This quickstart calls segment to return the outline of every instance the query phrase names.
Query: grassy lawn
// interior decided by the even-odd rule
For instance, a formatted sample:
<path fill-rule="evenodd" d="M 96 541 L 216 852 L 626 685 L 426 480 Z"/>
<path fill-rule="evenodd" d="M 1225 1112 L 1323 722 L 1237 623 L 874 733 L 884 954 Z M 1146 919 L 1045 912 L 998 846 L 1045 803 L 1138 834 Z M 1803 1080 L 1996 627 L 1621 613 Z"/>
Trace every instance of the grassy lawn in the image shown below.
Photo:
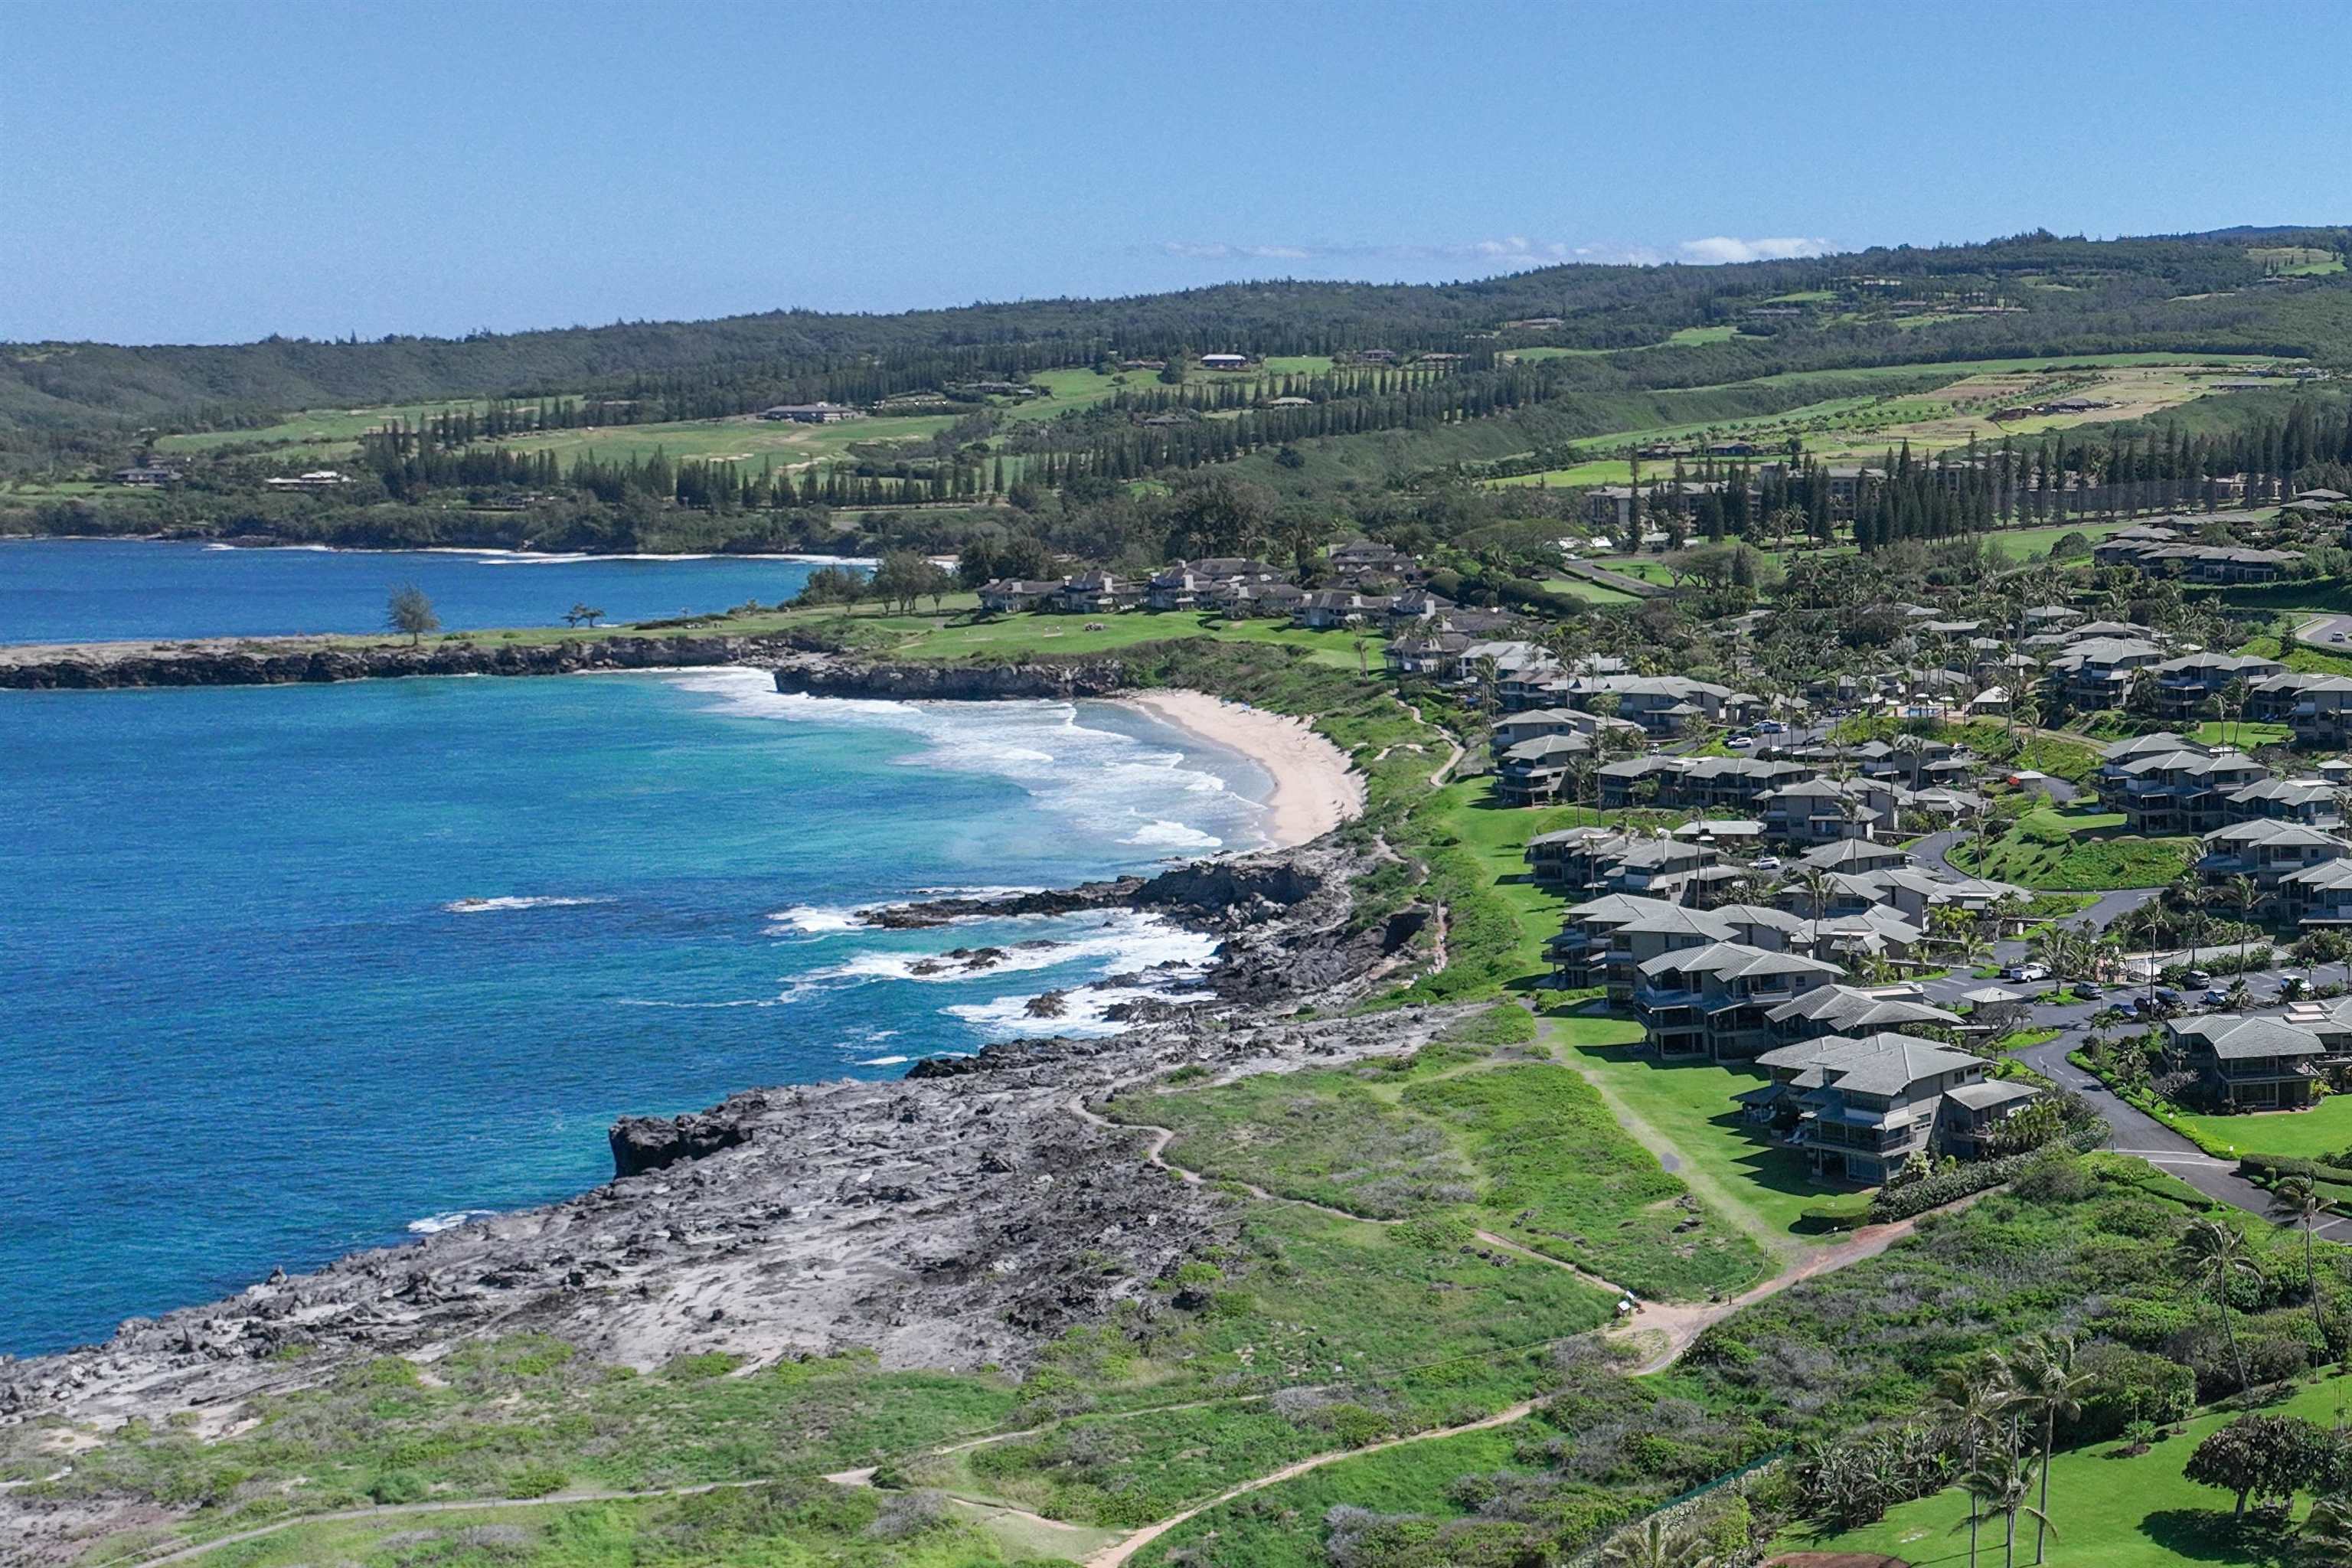
<path fill-rule="evenodd" d="M 2188 734 L 2189 738 L 2208 746 L 2230 744 L 2244 748 L 2286 744 L 2293 735 L 2289 726 L 2274 722 L 2233 721 L 2228 722 L 2206 721 Z"/>
<path fill-rule="evenodd" d="M 1619 605 L 1638 603 L 1636 595 L 1579 577 L 1563 577 L 1546 581 L 1543 585 L 1548 591 L 1570 595 L 1597 605 Z"/>
<path fill-rule="evenodd" d="M 2059 1453 L 2050 1469 L 2051 1518 L 2058 1532 L 2048 1555 L 2054 1564 L 2097 1564 L 2101 1568 L 2174 1568 L 2186 1562 L 2264 1565 L 2284 1561 L 2279 1531 L 2249 1521 L 2242 1535 L 2231 1518 L 2231 1495 L 2187 1481 L 2182 1469 L 2197 1443 L 2232 1417 L 2210 1415 L 2187 1424 L 2179 1434 L 2137 1457 L 2118 1458 L 2116 1444 Z M 1968 1542 L 1964 1495 L 1954 1489 L 1895 1508 L 1878 1524 L 1825 1540 L 1784 1540 L 1783 1548 L 1890 1554 L 1920 1568 L 1967 1563 Z M 2329 1428 L 2352 1385 L 2352 1377 L 2339 1376 L 2306 1386 L 2266 1413 L 2294 1415 Z M 2030 1561 L 2032 1521 L 2020 1518 L 2021 1562 Z M 1997 1530 L 1982 1543 L 1981 1563 L 2000 1561 Z"/>
<path fill-rule="evenodd" d="M 1769 1081 L 1763 1071 L 1705 1062 L 1662 1062 L 1642 1044 L 1640 1026 L 1625 1018 L 1579 1016 L 1554 1019 L 1555 1038 L 1564 1037 L 1579 1068 L 1603 1083 L 1609 1091 L 1772 1230 L 1797 1237 L 1801 1211 L 1832 1191 L 1811 1182 L 1798 1153 L 1769 1145 L 1744 1122 L 1730 1097 Z"/>
<path fill-rule="evenodd" d="M 1534 881 L 1525 864 L 1525 847 L 1530 837 L 1578 818 L 1575 809 L 1534 810 L 1490 805 L 1488 780 L 1474 779 L 1450 784 L 1439 793 L 1430 810 L 1433 824 L 1470 851 L 1517 928 L 1517 942 L 1507 962 L 1510 974 L 1528 984 L 1548 972 L 1542 945 L 1559 931 L 1567 900 Z"/>
<path fill-rule="evenodd" d="M 2007 834 L 1990 841 L 1979 862 L 1973 841 L 1954 854 L 1953 860 L 1976 874 L 2036 889 L 2094 890 L 2168 885 L 2200 852 L 2197 839 L 2185 837 L 2139 837 L 2119 832 L 2125 819 L 2118 814 L 2063 814 L 2044 806 L 2027 813 Z"/>
<path fill-rule="evenodd" d="M 884 625 L 902 637 L 889 651 L 896 657 L 915 659 L 1014 657 L 1027 654 L 1081 655 L 1114 651 L 1143 643 L 1202 637 L 1225 641 L 1287 646 L 1306 650 L 1314 663 L 1352 671 L 1379 668 L 1385 637 L 1378 632 L 1312 631 L 1273 621 L 1223 622 L 1187 612 L 1157 613 L 1135 611 L 1097 616 L 1022 613 L 970 624 L 949 625 L 943 617 L 893 617 Z"/>
<path fill-rule="evenodd" d="M 2189 1135 L 2216 1152 L 2229 1150 L 2305 1158 L 2336 1155 L 2352 1149 L 2352 1095 L 2330 1095 L 2307 1110 L 2240 1113 L 2232 1115 L 2178 1114 L 2174 1122 Z"/>
<path fill-rule="evenodd" d="M 1112 1103 L 1115 1118 L 1176 1130 L 1166 1156 L 1173 1164 L 1374 1218 L 1411 1221 L 1413 1234 L 1486 1227 L 1648 1295 L 1693 1297 L 1752 1282 L 1765 1260 L 1749 1237 L 1717 1220 L 1618 1124 L 1599 1095 L 1576 1071 L 1528 1058 L 1524 1045 L 1438 1047 L 1414 1056 L 1322 1071 L 1262 1075 L 1212 1088 L 1133 1091 Z"/>

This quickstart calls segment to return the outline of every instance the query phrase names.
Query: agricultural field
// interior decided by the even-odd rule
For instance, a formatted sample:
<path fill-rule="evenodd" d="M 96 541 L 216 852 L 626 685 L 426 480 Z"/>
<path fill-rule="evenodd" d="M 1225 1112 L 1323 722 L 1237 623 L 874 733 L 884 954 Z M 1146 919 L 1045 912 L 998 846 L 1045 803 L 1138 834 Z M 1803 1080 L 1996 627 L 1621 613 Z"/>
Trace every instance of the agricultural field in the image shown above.
<path fill-rule="evenodd" d="M 2085 425 L 2142 418 L 2207 395 L 2216 374 L 2280 362 L 2262 356 L 2203 356 L 2192 362 L 2167 355 L 2118 354 L 2075 357 L 2060 362 L 1993 361 L 1878 367 L 1835 373 L 1842 380 L 1893 378 L 1948 370 L 1954 379 L 1932 393 L 1838 396 L 1754 417 L 1630 429 L 1579 443 L 1588 458 L 1566 467 L 1486 481 L 1496 488 L 1629 483 L 1631 468 L 1621 453 L 1626 446 L 1740 439 L 1777 450 L 1792 434 L 1803 438 L 1809 455 L 1826 461 L 1866 461 L 1880 458 L 1890 447 L 1907 442 L 1916 453 L 1927 453 Z M 2095 398 L 2111 406 L 2084 412 L 2032 416 L 2002 423 L 1990 418 L 1995 410 L 2063 396 Z M 1801 384 L 1825 374 L 1807 371 L 1741 384 Z M 1654 461 L 1643 466 L 1647 478 L 1663 478 L 1666 467 Z"/>
<path fill-rule="evenodd" d="M 1540 345 L 1510 351 L 1498 357 L 1509 361 L 1534 363 L 1549 359 L 1570 357 L 1595 357 L 1613 353 L 1637 352 L 1654 348 L 1696 346 L 1729 341 L 1738 335 L 1738 328 L 1727 325 L 1682 328 L 1672 333 L 1659 343 L 1640 345 L 1631 349 L 1591 349 Z"/>

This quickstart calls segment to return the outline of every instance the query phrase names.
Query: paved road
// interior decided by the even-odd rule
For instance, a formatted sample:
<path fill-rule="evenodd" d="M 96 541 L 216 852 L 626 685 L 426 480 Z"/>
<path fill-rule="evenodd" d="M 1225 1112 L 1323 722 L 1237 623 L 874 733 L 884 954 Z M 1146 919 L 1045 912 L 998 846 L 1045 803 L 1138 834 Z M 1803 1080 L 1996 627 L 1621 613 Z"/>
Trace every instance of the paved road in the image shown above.
<path fill-rule="evenodd" d="M 2214 1199 L 2254 1215 L 2270 1215 L 2270 1194 L 2236 1173 L 2235 1163 L 2208 1155 L 2193 1142 L 2112 1094 L 2099 1081 L 2065 1059 L 2088 1033 L 2089 1020 L 2104 1004 L 2032 1006 L 2032 1024 L 2063 1031 L 2056 1038 L 2015 1053 L 2018 1058 L 2053 1081 L 2085 1096 L 2113 1128 L 2112 1149 L 2144 1159 Z M 2103 931 L 2160 894 L 2158 888 L 2112 890 L 2099 895 L 2096 903 L 2063 923 Z M 1958 876 L 1969 876 L 1946 858 L 1960 835 L 1956 830 L 1915 840 L 1911 850 L 1919 863 L 1938 865 Z M 1963 973 L 1925 983 L 1921 988 L 1932 1003 L 1950 1006 L 1962 994 L 1989 983 Z M 2243 976 L 2255 996 L 2276 995 L 2284 970 L 2273 968 Z M 2336 1239 L 2352 1239 L 2352 1217 L 2338 1216 L 2320 1223 L 2315 1230 Z M 2012 941 L 1994 944 L 1994 960 L 2004 964 L 2024 958 L 2030 951 L 2026 942 Z M 2285 1010 L 2276 1005 L 2249 1011 L 2281 1017 Z"/>
<path fill-rule="evenodd" d="M 2352 653 L 2352 615 L 2323 615 L 2307 620 L 2296 628 L 2295 637 L 2300 641 L 2334 651 Z"/>

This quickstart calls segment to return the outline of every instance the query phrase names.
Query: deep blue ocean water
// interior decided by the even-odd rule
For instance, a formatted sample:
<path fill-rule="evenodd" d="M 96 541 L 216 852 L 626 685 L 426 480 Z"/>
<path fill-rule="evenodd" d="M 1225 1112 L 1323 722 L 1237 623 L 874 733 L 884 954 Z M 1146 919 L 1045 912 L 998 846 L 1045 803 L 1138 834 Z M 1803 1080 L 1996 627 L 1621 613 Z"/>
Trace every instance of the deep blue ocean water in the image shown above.
<path fill-rule="evenodd" d="M 886 934 L 850 922 L 851 908 L 929 889 L 1060 885 L 1193 852 L 1261 843 L 1263 771 L 1115 704 L 888 704 L 783 698 L 756 671 L 414 680 L 323 687 L 0 694 L 0 1068 L 10 1132 L 0 1226 L 0 1350 L 27 1352 L 102 1337 L 120 1318 L 189 1304 L 478 1211 L 551 1200 L 609 1175 L 605 1127 L 618 1112 L 677 1112 L 761 1083 L 902 1073 L 906 1059 L 1023 1033 L 1027 997 L 1163 963 L 1200 963 L 1212 944 L 1142 917 L 1094 915 Z M 953 947 L 1044 942 L 985 973 L 919 974 L 923 958 Z M 1115 991 L 1095 990 L 1055 1030 L 1094 1030 Z"/>
<path fill-rule="evenodd" d="M 0 643 L 372 632 L 383 629 L 391 588 L 414 582 L 433 600 L 439 621 L 448 629 L 557 625 L 576 602 L 600 608 L 615 623 L 725 609 L 753 600 L 769 605 L 795 595 L 817 563 L 806 560 L 731 556 L 642 557 L 523 555 L 504 552 L 373 552 L 114 540 L 0 540 Z"/>

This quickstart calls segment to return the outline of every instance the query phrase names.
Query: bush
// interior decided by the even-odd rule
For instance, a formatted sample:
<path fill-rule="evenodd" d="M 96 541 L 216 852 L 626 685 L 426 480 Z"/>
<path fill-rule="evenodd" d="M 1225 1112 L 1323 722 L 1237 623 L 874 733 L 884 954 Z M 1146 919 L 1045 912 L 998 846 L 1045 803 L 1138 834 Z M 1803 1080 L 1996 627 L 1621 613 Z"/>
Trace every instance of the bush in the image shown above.
<path fill-rule="evenodd" d="M 530 1499 L 546 1497 L 562 1490 L 570 1479 L 565 1472 L 551 1466 L 531 1464 L 516 1472 L 506 1482 L 505 1495 L 513 1499 Z"/>
<path fill-rule="evenodd" d="M 2071 1166 L 2070 1153 L 2080 1154 L 2098 1146 L 2110 1133 L 2104 1121 L 2088 1123 L 2038 1151 L 1964 1164 L 1893 1191 L 1882 1189 L 1871 1207 L 1870 1219 L 1877 1224 L 1911 1217 L 1969 1195 L 2021 1178 L 2038 1162 Z M 2037 1182 L 2058 1183 L 2064 1181 L 2056 1172 L 2037 1174 Z"/>

